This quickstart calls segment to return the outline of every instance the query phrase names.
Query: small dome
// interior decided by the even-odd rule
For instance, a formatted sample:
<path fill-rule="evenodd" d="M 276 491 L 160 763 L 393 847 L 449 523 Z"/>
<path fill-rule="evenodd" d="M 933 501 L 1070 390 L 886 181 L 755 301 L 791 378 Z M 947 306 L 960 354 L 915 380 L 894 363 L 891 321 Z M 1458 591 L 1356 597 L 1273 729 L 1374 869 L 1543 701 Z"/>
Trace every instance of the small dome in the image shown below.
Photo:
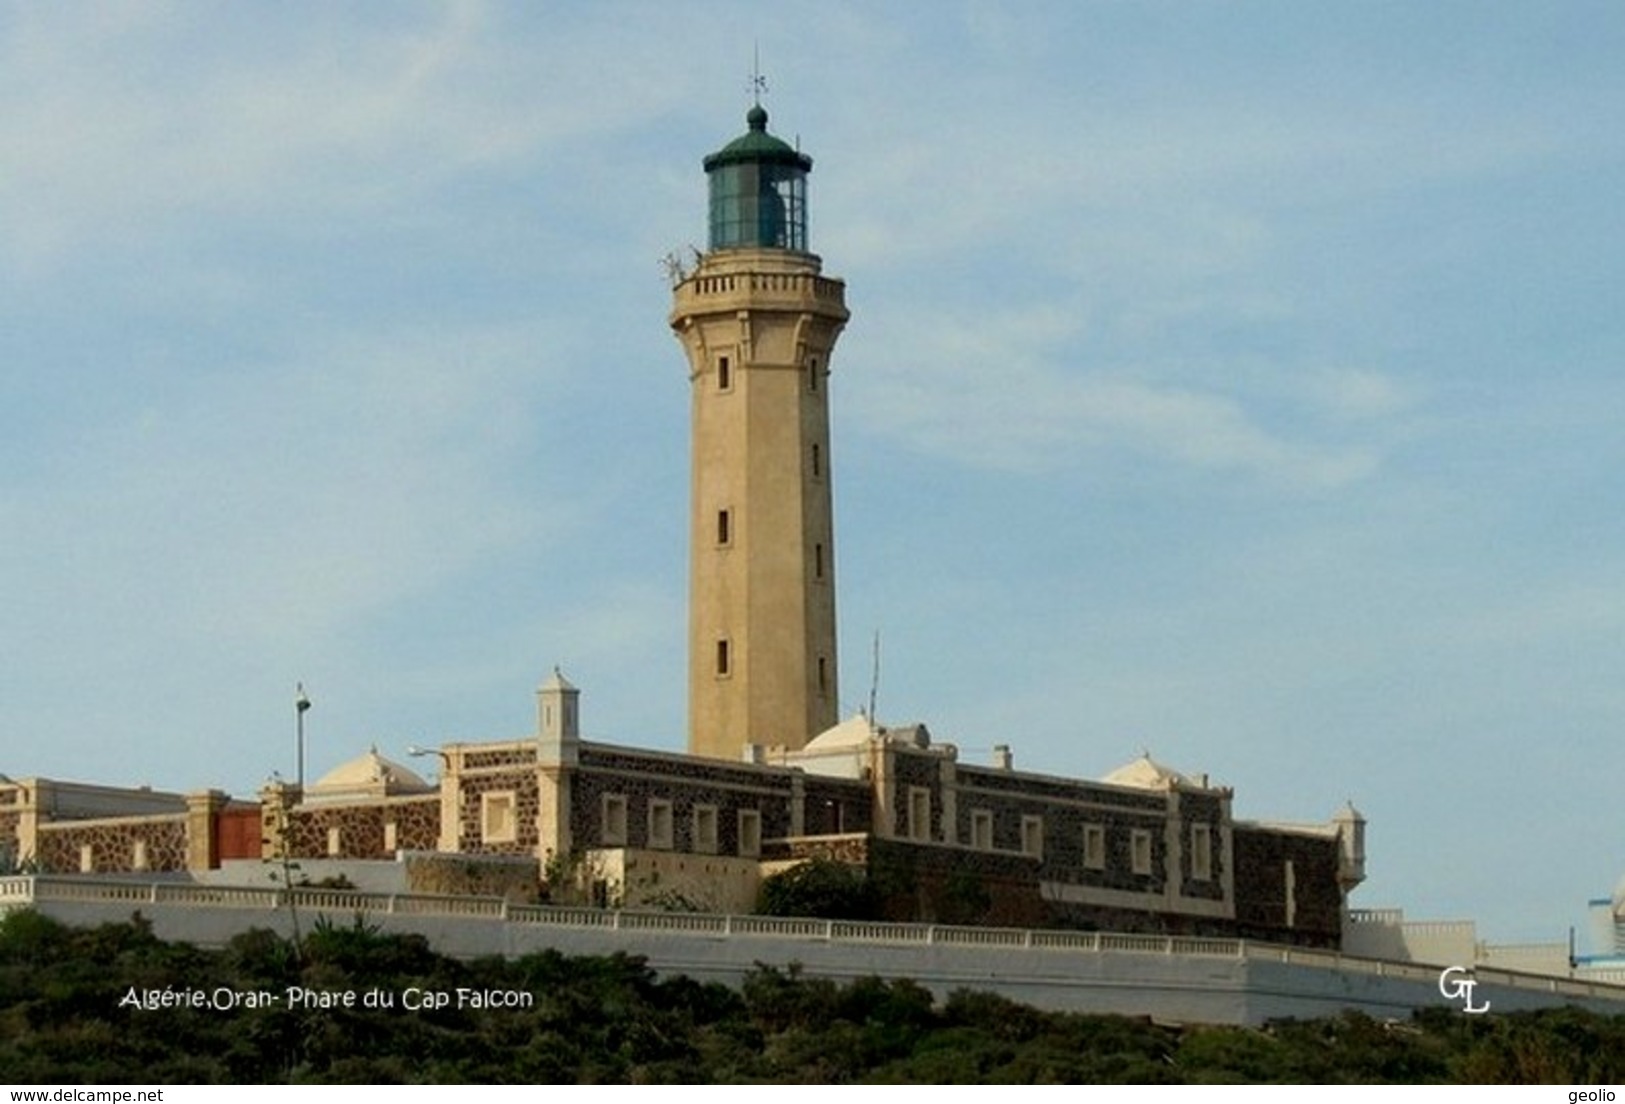
<path fill-rule="evenodd" d="M 431 792 L 435 789 L 410 769 L 379 754 L 375 746 L 362 755 L 335 767 L 309 788 L 313 795 L 337 793 L 375 793 L 385 795 Z"/>
<path fill-rule="evenodd" d="M 702 165 L 708 173 L 722 166 L 741 163 L 776 164 L 793 166 L 805 172 L 811 169 L 812 159 L 767 131 L 768 113 L 757 104 L 747 114 L 748 132 L 730 142 L 721 150 L 706 157 Z"/>
<path fill-rule="evenodd" d="M 1196 785 L 1189 778 L 1151 758 L 1148 751 L 1141 756 L 1111 772 L 1101 780 L 1107 784 L 1157 790 L 1166 790 L 1179 786 Z"/>
<path fill-rule="evenodd" d="M 867 744 L 875 736 L 875 727 L 867 716 L 860 711 L 851 718 L 821 733 L 806 744 L 800 751 L 820 753 L 846 750 Z"/>

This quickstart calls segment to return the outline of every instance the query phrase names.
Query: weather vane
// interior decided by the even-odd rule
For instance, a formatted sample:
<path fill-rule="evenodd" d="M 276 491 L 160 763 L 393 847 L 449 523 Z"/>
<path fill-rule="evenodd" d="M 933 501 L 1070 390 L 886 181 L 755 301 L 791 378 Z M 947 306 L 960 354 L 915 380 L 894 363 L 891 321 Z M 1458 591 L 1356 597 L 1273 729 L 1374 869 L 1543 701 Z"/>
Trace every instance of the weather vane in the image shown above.
<path fill-rule="evenodd" d="M 759 45 L 753 43 L 753 68 L 750 77 L 748 87 L 753 96 L 755 106 L 760 106 L 761 96 L 768 91 L 768 85 L 767 78 L 761 73 L 759 59 Z"/>

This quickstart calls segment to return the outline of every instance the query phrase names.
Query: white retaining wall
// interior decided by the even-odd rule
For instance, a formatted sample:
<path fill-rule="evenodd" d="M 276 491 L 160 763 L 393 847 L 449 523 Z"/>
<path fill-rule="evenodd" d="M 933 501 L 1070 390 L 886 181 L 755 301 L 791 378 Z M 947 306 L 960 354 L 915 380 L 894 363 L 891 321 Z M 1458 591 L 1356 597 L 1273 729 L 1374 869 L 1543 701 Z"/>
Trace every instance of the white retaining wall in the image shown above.
<path fill-rule="evenodd" d="M 782 967 L 798 963 L 808 976 L 912 978 L 942 996 L 958 988 L 984 989 L 1045 1009 L 1150 1016 L 1169 1021 L 1258 1024 L 1283 1017 L 1316 1018 L 1352 1008 L 1377 1017 L 1405 1017 L 1415 1007 L 1448 1003 L 1439 991 L 1437 968 L 1236 940 L 767 918 L 763 917 L 515 906 L 498 899 L 299 889 L 292 892 L 305 931 L 321 916 L 345 925 L 357 918 L 386 932 L 423 934 L 439 952 L 461 957 L 514 956 L 549 948 L 571 955 L 625 953 L 644 956 L 655 970 L 737 985 L 759 963 Z M 138 911 L 164 939 L 216 946 L 255 926 L 291 935 L 293 917 L 283 890 L 51 877 L 0 878 L 0 907 L 30 907 L 77 926 L 124 921 Z M 1474 1000 L 1504 1011 L 1572 1002 L 1615 1013 L 1625 1011 L 1625 988 L 1480 968 Z"/>

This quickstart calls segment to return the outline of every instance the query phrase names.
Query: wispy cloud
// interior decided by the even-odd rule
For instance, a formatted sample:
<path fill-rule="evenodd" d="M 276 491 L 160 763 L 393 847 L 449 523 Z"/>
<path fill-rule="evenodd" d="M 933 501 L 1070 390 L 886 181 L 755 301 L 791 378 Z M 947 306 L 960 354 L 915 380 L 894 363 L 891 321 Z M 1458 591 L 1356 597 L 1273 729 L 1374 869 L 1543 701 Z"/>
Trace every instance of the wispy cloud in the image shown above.
<path fill-rule="evenodd" d="M 1312 418 L 1299 419 L 1297 433 L 1273 431 L 1249 405 L 1249 395 L 1239 388 L 1229 393 L 1141 373 L 1087 366 L 1085 325 L 1052 308 L 1005 313 L 973 324 L 957 319 L 891 329 L 879 355 L 866 351 L 881 370 L 850 382 L 852 416 L 870 432 L 888 435 L 966 465 L 1049 472 L 1091 453 L 1120 451 L 1177 467 L 1241 474 L 1267 485 L 1296 489 L 1332 488 L 1370 476 L 1381 461 L 1380 436 L 1348 442 L 1311 433 Z M 1320 420 L 1327 412 L 1369 420 L 1401 407 L 1401 389 L 1374 372 L 1321 372 L 1300 410 Z"/>

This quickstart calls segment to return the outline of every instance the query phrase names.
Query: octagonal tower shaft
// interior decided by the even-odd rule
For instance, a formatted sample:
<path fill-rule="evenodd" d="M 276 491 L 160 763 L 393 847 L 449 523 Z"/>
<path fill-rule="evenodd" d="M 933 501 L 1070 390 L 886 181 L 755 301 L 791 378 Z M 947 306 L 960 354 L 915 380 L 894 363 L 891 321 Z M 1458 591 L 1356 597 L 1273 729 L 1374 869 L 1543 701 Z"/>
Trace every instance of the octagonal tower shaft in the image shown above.
<path fill-rule="evenodd" d="M 692 394 L 689 674 L 689 750 L 695 754 L 738 761 L 748 744 L 799 746 L 838 721 L 835 576 L 828 389 L 830 354 L 847 317 L 842 281 L 824 277 L 816 255 L 783 248 L 713 249 L 677 287 L 670 321 L 688 356 Z"/>

